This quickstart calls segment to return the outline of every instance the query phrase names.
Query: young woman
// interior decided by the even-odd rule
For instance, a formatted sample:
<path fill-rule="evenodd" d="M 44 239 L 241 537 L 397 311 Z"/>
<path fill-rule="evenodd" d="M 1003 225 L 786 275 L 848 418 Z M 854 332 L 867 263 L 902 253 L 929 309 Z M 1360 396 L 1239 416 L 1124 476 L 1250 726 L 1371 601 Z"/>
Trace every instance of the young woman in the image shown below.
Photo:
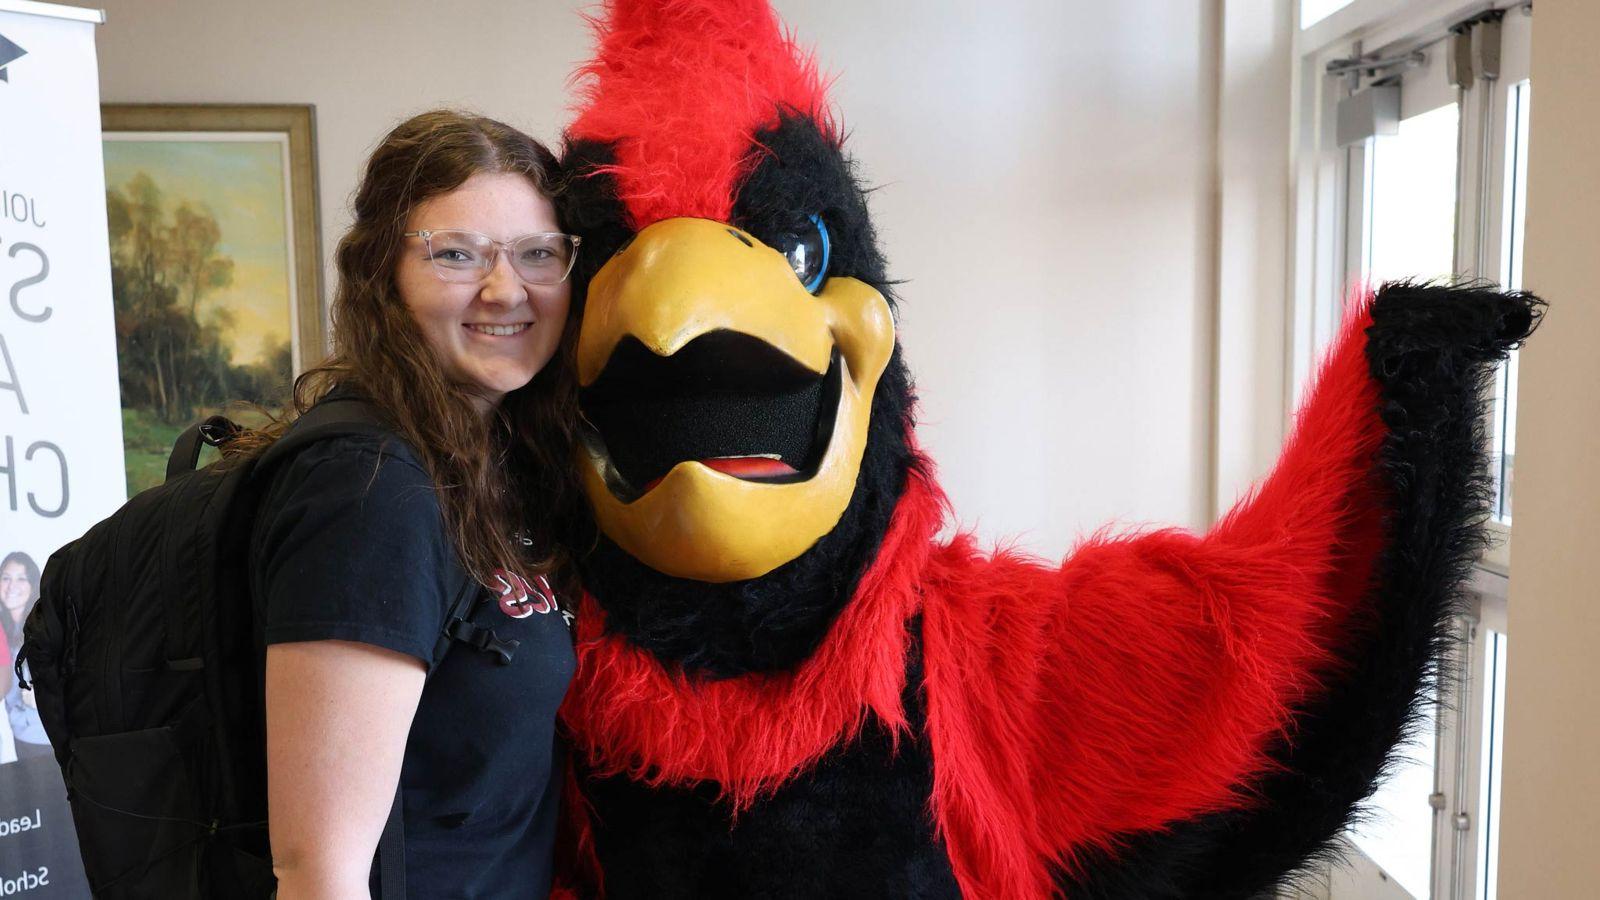
<path fill-rule="evenodd" d="M 18 551 L 7 554 L 0 562 L 0 643 L 0 647 L 8 648 L 5 661 L 8 666 L 22 642 L 22 627 L 37 598 L 37 587 L 39 579 L 39 568 L 28 554 Z"/>
<path fill-rule="evenodd" d="M 0 671 L 0 696 L 9 725 L 16 760 L 21 760 L 51 756 L 51 750 L 31 691 L 21 691 L 16 682 L 12 668 L 16 653 L 21 646 L 23 624 L 38 599 L 39 567 L 28 554 L 18 551 L 7 555 L 0 562 L 0 663 L 4 663 L 4 671 Z"/>
<path fill-rule="evenodd" d="M 568 626 L 544 579 L 561 560 L 551 537 L 575 493 L 568 480 L 574 401 L 568 276 L 578 242 L 560 231 L 551 200 L 554 158 L 533 139 L 492 120 L 437 110 L 395 128 L 372 154 L 354 202 L 355 222 L 337 247 L 338 286 L 333 303 L 335 355 L 295 384 L 301 412 L 332 391 L 367 399 L 394 437 L 337 437 L 312 444 L 275 472 L 260 510 L 252 546 L 255 584 L 264 622 L 269 829 L 280 900 L 367 897 L 380 835 L 400 787 L 408 894 L 418 897 L 542 897 L 547 894 L 563 761 L 553 722 L 574 665 Z M 435 665 L 435 650 L 463 584 L 483 593 L 471 627 L 495 646 L 454 643 Z"/>

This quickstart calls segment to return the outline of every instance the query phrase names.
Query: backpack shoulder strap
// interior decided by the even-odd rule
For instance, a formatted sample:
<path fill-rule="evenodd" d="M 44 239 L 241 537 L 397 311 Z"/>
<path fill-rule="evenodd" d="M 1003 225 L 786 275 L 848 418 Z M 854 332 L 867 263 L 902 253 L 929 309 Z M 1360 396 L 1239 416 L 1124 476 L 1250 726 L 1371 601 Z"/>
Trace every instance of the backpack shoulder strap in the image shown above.
<path fill-rule="evenodd" d="M 404 844 L 403 795 L 402 788 L 397 784 L 396 795 L 379 842 L 375 860 L 378 873 L 380 900 L 406 900 L 407 894 Z"/>
<path fill-rule="evenodd" d="M 376 857 L 380 900 L 405 900 L 407 895 L 405 857 L 404 801 L 402 787 L 397 783 L 395 796 L 379 842 Z M 481 590 L 470 576 L 465 576 L 464 583 L 453 599 L 446 615 L 446 626 L 437 640 L 432 655 L 430 673 L 436 669 L 456 639 L 452 635 L 452 624 L 468 619 Z"/>
<path fill-rule="evenodd" d="M 288 459 L 305 447 L 322 440 L 335 437 L 362 435 L 400 439 L 375 406 L 363 398 L 345 395 L 335 395 L 322 400 L 297 419 L 284 436 L 267 448 L 255 465 L 257 471 L 267 471 Z"/>
<path fill-rule="evenodd" d="M 169 457 L 164 480 L 169 482 L 181 475 L 195 470 L 203 445 L 220 446 L 243 429 L 225 416 L 217 415 L 189 427 L 179 436 Z"/>
<path fill-rule="evenodd" d="M 470 623 L 476 603 L 483 589 L 471 576 L 463 573 L 463 582 L 447 610 L 444 628 L 436 641 L 432 656 L 431 668 L 436 668 L 454 643 L 459 641 L 470 642 L 470 638 L 459 632 L 462 623 Z"/>

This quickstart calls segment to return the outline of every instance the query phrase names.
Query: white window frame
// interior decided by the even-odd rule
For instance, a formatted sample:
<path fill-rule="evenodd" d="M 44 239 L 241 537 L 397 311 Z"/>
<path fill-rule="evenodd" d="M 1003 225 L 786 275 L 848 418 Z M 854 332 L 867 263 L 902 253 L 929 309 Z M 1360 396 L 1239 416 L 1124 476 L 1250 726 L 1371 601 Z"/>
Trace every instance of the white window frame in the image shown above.
<path fill-rule="evenodd" d="M 1337 102 L 1349 90 L 1346 81 L 1325 74 L 1329 61 L 1361 55 L 1389 56 L 1409 50 L 1418 40 L 1492 9 L 1508 9 L 1501 23 L 1501 76 L 1491 83 L 1478 78 L 1470 91 L 1448 87 L 1442 71 L 1447 44 L 1435 44 L 1425 50 L 1427 74 L 1404 82 L 1401 117 L 1453 101 L 1460 103 L 1461 133 L 1481 140 L 1463 139 L 1458 155 L 1458 210 L 1455 262 L 1458 273 L 1500 281 L 1508 212 L 1505 208 L 1507 103 L 1509 89 L 1529 76 L 1530 24 L 1521 4 L 1503 0 L 1357 0 L 1302 31 L 1296 6 L 1291 134 L 1291 193 L 1290 300 L 1284 418 L 1286 428 L 1308 376 L 1337 327 L 1344 299 L 1361 286 L 1350 282 L 1363 271 L 1366 186 L 1362 182 L 1372 141 L 1341 151 L 1333 134 Z M 1480 563 L 1469 591 L 1471 609 L 1456 623 L 1460 639 L 1457 667 L 1466 676 L 1447 685 L 1436 722 L 1433 859 L 1431 893 L 1434 898 L 1469 900 L 1481 894 L 1479 848 L 1481 736 L 1491 631 L 1506 634 L 1509 529 L 1495 521 L 1496 546 Z M 1386 896 L 1397 887 L 1376 867 L 1365 863 L 1324 877 L 1325 890 L 1310 895 L 1324 897 Z M 1406 97 L 1413 84 L 1423 96 Z"/>

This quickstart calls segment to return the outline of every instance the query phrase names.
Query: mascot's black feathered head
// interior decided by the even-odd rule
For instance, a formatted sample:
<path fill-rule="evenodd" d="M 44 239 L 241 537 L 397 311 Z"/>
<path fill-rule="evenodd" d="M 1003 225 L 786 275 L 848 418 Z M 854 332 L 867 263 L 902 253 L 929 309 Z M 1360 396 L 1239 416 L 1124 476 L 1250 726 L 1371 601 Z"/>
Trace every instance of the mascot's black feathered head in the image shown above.
<path fill-rule="evenodd" d="M 561 210 L 567 229 L 584 237 L 575 286 L 583 308 L 577 353 L 583 419 L 580 469 L 599 533 L 579 562 L 585 586 L 605 610 L 608 625 L 669 664 L 716 677 L 789 668 L 815 650 L 878 548 L 915 457 L 910 447 L 911 386 L 894 336 L 893 301 L 864 196 L 813 60 L 785 33 L 765 0 L 611 0 L 592 22 L 599 42 L 595 59 L 581 71 L 583 103 L 566 136 Z"/>

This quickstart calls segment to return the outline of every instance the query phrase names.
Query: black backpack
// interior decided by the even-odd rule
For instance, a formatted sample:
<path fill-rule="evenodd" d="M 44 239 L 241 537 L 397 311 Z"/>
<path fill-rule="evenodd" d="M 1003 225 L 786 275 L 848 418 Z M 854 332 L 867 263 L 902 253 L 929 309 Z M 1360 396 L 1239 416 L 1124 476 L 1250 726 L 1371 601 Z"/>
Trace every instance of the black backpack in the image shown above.
<path fill-rule="evenodd" d="M 173 449 L 164 483 L 137 495 L 109 517 L 51 555 L 41 578 L 40 597 L 26 624 L 16 672 L 30 676 L 40 716 L 63 773 L 89 884 L 97 898 L 268 898 L 276 890 L 267 835 L 262 646 L 249 587 L 248 552 L 255 512 L 277 466 L 311 443 L 337 436 L 380 435 L 399 440 L 365 401 L 337 395 L 314 406 L 258 458 L 195 468 L 203 443 L 221 447 L 240 430 L 226 418 L 214 417 L 183 432 Z M 457 592 L 433 657 L 436 664 L 455 639 L 504 655 L 508 649 L 470 622 L 478 586 L 469 579 Z M 402 821 L 398 792 L 379 846 L 377 863 L 382 900 L 405 897 Z"/>

